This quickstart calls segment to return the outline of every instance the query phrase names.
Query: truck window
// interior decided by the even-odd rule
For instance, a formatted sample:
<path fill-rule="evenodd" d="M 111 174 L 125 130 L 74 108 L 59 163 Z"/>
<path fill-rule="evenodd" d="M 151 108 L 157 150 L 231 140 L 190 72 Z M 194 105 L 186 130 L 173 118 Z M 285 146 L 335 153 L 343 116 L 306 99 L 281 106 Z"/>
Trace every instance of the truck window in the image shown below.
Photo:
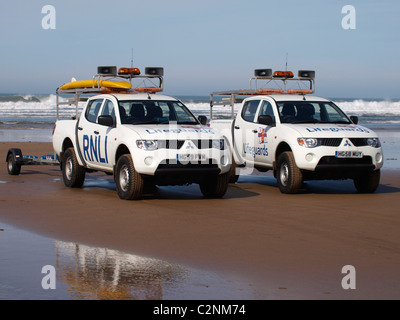
<path fill-rule="evenodd" d="M 170 121 L 177 121 L 178 124 L 198 124 L 198 122 L 194 115 L 179 101 L 170 101 L 128 100 L 123 100 L 118 102 L 121 116 L 121 124 L 144 124 L 155 123 L 153 124 L 167 123 Z"/>
<path fill-rule="evenodd" d="M 260 111 L 259 115 L 268 115 L 274 118 L 274 115 L 273 108 L 270 102 L 266 101 L 263 101 Z"/>
<path fill-rule="evenodd" d="M 260 100 L 249 100 L 251 101 L 246 101 L 244 106 L 242 110 L 242 117 L 245 121 L 254 122 L 254 119 Z"/>
<path fill-rule="evenodd" d="M 101 105 L 102 105 L 103 99 L 90 100 L 85 115 L 87 120 L 90 122 L 96 123 L 96 122 Z"/>
<path fill-rule="evenodd" d="M 113 102 L 107 99 L 106 100 L 104 104 L 103 111 L 102 109 L 101 115 L 108 115 L 112 116 L 114 122 L 115 124 L 115 112 Z"/>
<path fill-rule="evenodd" d="M 334 103 L 330 102 L 315 102 L 293 101 L 288 101 L 286 102 L 277 102 L 278 109 L 281 123 L 315 123 L 319 122 L 324 123 L 351 123 L 347 117 Z"/>

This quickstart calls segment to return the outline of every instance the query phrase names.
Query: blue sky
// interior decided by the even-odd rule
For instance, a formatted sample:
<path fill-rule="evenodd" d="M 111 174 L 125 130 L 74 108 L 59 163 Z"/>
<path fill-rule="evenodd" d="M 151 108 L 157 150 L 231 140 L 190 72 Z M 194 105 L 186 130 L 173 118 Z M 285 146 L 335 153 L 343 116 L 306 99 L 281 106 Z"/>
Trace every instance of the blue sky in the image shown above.
<path fill-rule="evenodd" d="M 247 88 L 254 69 L 263 68 L 284 69 L 287 54 L 289 70 L 307 69 L 316 71 L 316 94 L 327 97 L 400 98 L 400 2 L 396 0 L 373 1 L 369 0 L 302 0 L 270 1 L 204 0 L 200 1 L 164 0 L 142 1 L 133 0 L 95 1 L 60 0 L 32 1 L 13 0 L 2 3 L 0 13 L 1 72 L 0 79 L 0 93 L 54 93 L 57 87 L 74 77 L 78 79 L 91 79 L 99 65 L 130 66 L 132 48 L 134 64 L 143 70 L 147 66 L 161 66 L 165 68 L 165 92 L 172 95 L 208 95 L 210 91 Z M 46 30 L 42 28 L 42 8 L 46 5 L 53 5 L 56 11 L 56 30 Z M 356 29 L 346 30 L 342 28 L 342 8 L 347 4 L 355 7 Z"/>

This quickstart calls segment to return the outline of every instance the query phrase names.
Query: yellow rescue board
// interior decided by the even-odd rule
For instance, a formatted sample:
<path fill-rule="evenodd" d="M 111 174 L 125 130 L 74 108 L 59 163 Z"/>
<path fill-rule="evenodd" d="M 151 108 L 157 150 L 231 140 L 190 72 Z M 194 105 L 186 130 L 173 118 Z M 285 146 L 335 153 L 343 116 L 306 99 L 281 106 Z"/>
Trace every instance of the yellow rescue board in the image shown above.
<path fill-rule="evenodd" d="M 58 89 L 63 90 L 73 89 L 84 88 L 99 88 L 103 87 L 107 88 L 124 89 L 131 89 L 132 85 L 128 82 L 124 81 L 120 81 L 100 80 L 78 80 L 80 81 L 75 81 L 67 83 L 63 85 Z"/>

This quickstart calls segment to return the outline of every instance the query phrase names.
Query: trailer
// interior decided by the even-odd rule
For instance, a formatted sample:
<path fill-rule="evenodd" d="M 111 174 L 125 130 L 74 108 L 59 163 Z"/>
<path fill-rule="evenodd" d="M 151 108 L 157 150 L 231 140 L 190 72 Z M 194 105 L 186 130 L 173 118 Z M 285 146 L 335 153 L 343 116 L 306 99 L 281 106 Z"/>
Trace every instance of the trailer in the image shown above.
<path fill-rule="evenodd" d="M 17 148 L 10 148 L 7 153 L 6 160 L 7 167 L 7 171 L 9 175 L 19 175 L 21 171 L 21 166 L 26 165 L 61 165 L 58 159 L 55 155 L 51 154 L 44 155 L 39 157 L 30 155 L 23 155 L 21 149 Z"/>

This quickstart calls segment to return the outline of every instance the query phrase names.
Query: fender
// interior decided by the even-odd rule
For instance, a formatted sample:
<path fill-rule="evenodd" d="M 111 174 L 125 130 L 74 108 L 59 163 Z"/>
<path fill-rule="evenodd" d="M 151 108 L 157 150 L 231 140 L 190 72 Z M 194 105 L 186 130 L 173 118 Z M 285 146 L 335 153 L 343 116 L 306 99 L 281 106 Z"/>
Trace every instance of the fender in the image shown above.
<path fill-rule="evenodd" d="M 78 133 L 79 127 L 79 123 L 80 119 L 76 122 L 75 131 L 75 143 L 77 151 L 78 156 L 84 167 L 87 167 L 86 163 L 82 155 L 79 143 Z"/>
<path fill-rule="evenodd" d="M 7 161 L 10 154 L 12 154 L 14 158 L 15 159 L 17 164 L 23 164 L 23 157 L 21 149 L 17 148 L 10 148 L 7 153 L 6 157 L 6 161 Z"/>

